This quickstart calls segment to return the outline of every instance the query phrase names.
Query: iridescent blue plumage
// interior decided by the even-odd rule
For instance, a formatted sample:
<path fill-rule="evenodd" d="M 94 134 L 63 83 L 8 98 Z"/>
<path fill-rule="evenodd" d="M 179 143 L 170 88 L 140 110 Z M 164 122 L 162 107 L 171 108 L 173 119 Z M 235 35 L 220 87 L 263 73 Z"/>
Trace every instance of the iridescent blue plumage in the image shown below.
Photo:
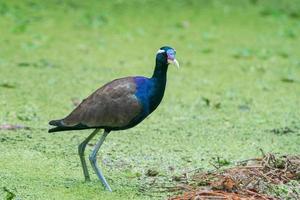
<path fill-rule="evenodd" d="M 136 90 L 135 95 L 141 104 L 142 106 L 142 111 L 133 123 L 140 122 L 144 119 L 155 110 L 160 103 L 163 97 L 165 89 L 166 84 L 167 76 L 168 65 L 167 54 L 157 54 L 156 61 L 156 66 L 153 74 L 151 78 L 142 77 L 138 76 L 139 77 L 134 77 L 134 80 L 136 84 Z M 172 50 L 173 60 L 174 58 L 175 54 L 173 49 L 168 49 L 169 51 Z"/>
<path fill-rule="evenodd" d="M 154 84 L 153 80 L 150 79 L 145 77 L 134 77 L 134 80 L 136 84 L 136 90 L 135 95 L 142 105 L 142 113 L 140 113 L 141 116 L 148 115 L 150 112 L 150 99 L 151 95 L 153 92 L 153 88 Z"/>

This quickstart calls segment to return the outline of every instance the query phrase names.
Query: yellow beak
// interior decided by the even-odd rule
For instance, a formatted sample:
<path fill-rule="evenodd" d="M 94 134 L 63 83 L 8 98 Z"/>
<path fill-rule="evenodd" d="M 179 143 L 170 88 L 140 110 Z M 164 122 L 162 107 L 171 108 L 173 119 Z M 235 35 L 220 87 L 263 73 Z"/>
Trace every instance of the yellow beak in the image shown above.
<path fill-rule="evenodd" d="M 180 66 L 177 60 L 176 59 L 172 60 L 168 59 L 168 63 L 173 64 L 174 64 L 179 70 Z"/>

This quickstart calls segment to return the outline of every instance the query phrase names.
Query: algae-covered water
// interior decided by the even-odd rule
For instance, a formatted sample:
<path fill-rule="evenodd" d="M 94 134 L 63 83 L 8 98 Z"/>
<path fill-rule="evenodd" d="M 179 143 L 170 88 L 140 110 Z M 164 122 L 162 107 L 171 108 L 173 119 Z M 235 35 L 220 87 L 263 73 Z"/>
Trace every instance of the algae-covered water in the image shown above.
<path fill-rule="evenodd" d="M 197 168 L 212 169 L 215 162 L 226 164 L 249 158 L 261 156 L 261 151 L 285 154 L 300 154 L 300 1 L 263 1 L 257 0 L 229 1 L 152 1 L 148 0 L 140 1 L 65 1 L 5 0 L 0 2 L 0 125 L 9 124 L 31 127 L 14 131 L 0 130 L 0 199 L 155 199 L 167 197 L 167 193 L 154 194 L 151 189 L 153 181 L 167 182 L 175 175 Z M 181 65 L 180 70 L 170 66 L 166 93 L 161 105 L 149 118 L 135 128 L 110 134 L 99 152 L 98 161 L 114 192 L 110 193 L 104 190 L 91 168 L 92 181 L 85 184 L 76 147 L 92 131 L 79 131 L 51 134 L 47 133 L 49 120 L 64 117 L 74 108 L 74 102 L 79 101 L 107 82 L 116 78 L 132 75 L 151 76 L 153 69 L 156 50 L 167 43 L 177 50 L 177 58 Z M 149 170 L 159 174 L 155 177 L 149 177 Z M 90 143 L 95 144 L 100 135 Z M 89 152 L 93 146 L 88 146 Z"/>

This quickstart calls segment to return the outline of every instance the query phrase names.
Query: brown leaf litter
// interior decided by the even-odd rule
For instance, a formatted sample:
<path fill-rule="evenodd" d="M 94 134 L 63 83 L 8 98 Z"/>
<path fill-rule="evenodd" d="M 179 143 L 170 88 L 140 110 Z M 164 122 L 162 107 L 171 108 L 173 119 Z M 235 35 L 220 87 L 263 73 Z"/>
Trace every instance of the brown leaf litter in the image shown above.
<path fill-rule="evenodd" d="M 234 200 L 274 200 L 277 198 L 266 194 L 266 189 L 272 185 L 285 184 L 292 180 L 300 180 L 300 156 L 276 156 L 273 154 L 267 154 L 262 158 L 250 159 L 237 163 L 237 166 L 222 170 L 218 170 L 210 172 L 203 172 L 195 171 L 186 173 L 180 177 L 176 177 L 175 181 L 179 182 L 173 187 L 168 187 L 166 190 L 182 194 L 176 196 L 170 197 L 169 200 Z"/>

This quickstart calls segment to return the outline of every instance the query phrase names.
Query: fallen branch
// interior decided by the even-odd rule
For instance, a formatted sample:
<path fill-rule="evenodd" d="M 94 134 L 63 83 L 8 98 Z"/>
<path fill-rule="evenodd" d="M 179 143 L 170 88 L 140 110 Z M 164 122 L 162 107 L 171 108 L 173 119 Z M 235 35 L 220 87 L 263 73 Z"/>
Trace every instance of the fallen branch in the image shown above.
<path fill-rule="evenodd" d="M 0 130 L 17 130 L 21 129 L 30 130 L 31 128 L 27 126 L 21 125 L 4 124 L 2 125 L 0 125 Z"/>

